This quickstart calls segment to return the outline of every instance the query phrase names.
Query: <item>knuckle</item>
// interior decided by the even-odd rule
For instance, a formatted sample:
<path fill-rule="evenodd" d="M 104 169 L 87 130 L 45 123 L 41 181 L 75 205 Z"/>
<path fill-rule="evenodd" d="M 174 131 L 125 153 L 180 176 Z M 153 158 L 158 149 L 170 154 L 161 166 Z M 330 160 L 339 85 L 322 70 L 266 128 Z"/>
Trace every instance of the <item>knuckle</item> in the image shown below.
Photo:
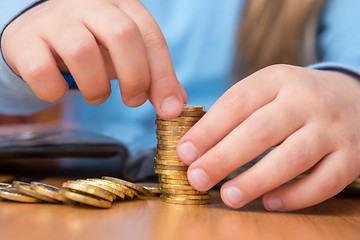
<path fill-rule="evenodd" d="M 262 118 L 258 117 L 254 117 L 250 122 L 248 128 L 250 132 L 250 137 L 251 135 L 254 140 L 255 141 L 261 143 L 266 143 L 270 141 L 274 135 L 273 132 L 274 132 L 273 128 L 267 119 Z"/>
<path fill-rule="evenodd" d="M 49 63 L 38 61 L 32 61 L 21 73 L 25 81 L 28 80 L 35 82 L 33 81 L 41 81 L 43 75 L 45 75 L 49 68 Z"/>
<path fill-rule="evenodd" d="M 249 93 L 245 90 L 239 85 L 237 85 L 235 89 L 233 89 L 235 91 L 231 91 L 232 89 L 223 95 L 221 99 L 222 103 L 222 108 L 227 112 L 231 113 L 235 113 L 245 110 L 243 109 L 248 109 L 247 106 L 250 101 L 249 100 Z"/>
<path fill-rule="evenodd" d="M 120 88 L 122 88 L 122 91 L 132 93 L 139 93 L 148 90 L 150 86 L 150 81 L 149 76 L 145 75 L 140 75 L 130 80 L 122 82 Z"/>
<path fill-rule="evenodd" d="M 345 188 L 345 184 L 343 184 L 343 179 L 339 174 L 339 173 L 334 172 L 331 174 L 332 173 L 328 173 L 322 177 L 322 182 L 321 184 L 323 188 L 323 190 L 330 193 L 331 192 L 335 192 L 333 191 L 339 189 L 342 184 Z"/>
<path fill-rule="evenodd" d="M 291 162 L 291 164 L 295 167 L 301 167 L 308 166 L 309 156 L 309 150 L 306 144 L 300 143 L 293 143 L 291 147 L 288 148 L 286 156 L 288 156 L 288 158 Z"/>
<path fill-rule="evenodd" d="M 135 38 L 135 37 L 138 33 L 138 31 L 136 25 L 136 24 L 131 21 L 126 21 L 122 20 L 120 23 L 120 21 L 112 26 L 111 36 L 114 41 L 117 42 L 121 40 L 121 41 L 128 40 L 130 41 Z"/>
<path fill-rule="evenodd" d="M 164 37 L 161 33 L 155 32 L 149 32 L 145 34 L 144 35 L 144 42 L 147 47 L 158 49 L 167 47 L 166 46 L 166 42 Z"/>
<path fill-rule="evenodd" d="M 215 151 L 217 152 L 212 153 L 212 157 L 211 155 L 212 161 L 207 164 L 208 168 L 211 167 L 214 171 L 215 169 L 216 173 L 226 174 L 230 173 L 233 170 L 229 160 L 231 159 L 226 156 L 228 155 L 223 153 L 225 152 Z M 216 174 L 218 175 L 220 174 Z"/>
<path fill-rule="evenodd" d="M 94 42 L 89 39 L 81 39 L 71 44 L 70 45 L 68 49 L 68 56 L 72 59 L 77 60 L 81 60 L 90 56 L 91 56 L 94 48 Z"/>
<path fill-rule="evenodd" d="M 295 71 L 295 67 L 290 65 L 284 64 L 276 64 L 264 68 L 262 71 L 265 72 L 263 73 L 272 77 L 278 78 L 280 76 L 289 76 L 293 75 Z"/>

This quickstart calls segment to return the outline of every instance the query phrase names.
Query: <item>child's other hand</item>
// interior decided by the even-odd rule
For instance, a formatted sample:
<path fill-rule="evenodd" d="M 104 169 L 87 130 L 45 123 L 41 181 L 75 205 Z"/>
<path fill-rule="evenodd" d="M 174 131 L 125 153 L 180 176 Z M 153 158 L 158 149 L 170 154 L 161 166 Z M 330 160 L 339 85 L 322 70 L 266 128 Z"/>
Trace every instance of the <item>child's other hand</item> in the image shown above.
<path fill-rule="evenodd" d="M 230 207 L 239 208 L 263 194 L 263 204 L 268 210 L 281 211 L 295 210 L 317 204 L 334 196 L 360 175 L 360 80 L 339 72 L 314 70 L 284 65 L 275 65 L 259 71 L 236 84 L 223 95 L 196 125 L 186 133 L 179 143 L 177 149 L 182 161 L 190 165 L 188 172 L 188 178 L 193 187 L 199 190 L 208 190 L 234 170 L 248 162 L 272 146 L 279 145 L 254 166 L 223 185 L 221 191 L 222 200 Z M 308 169 L 310 174 L 293 183 L 282 185 Z"/>
<path fill-rule="evenodd" d="M 46 101 L 57 101 L 65 95 L 68 87 L 59 70 L 58 66 L 65 65 L 73 76 L 86 102 L 92 104 L 99 104 L 107 100 L 110 94 L 110 80 L 114 77 L 108 63 L 112 64 L 118 78 L 123 101 L 127 105 L 133 107 L 141 105 L 149 98 L 158 114 L 165 119 L 175 117 L 182 111 L 182 107 L 186 100 L 186 94 L 176 77 L 165 40 L 157 24 L 150 14 L 139 1 L 131 0 L 52 0 L 43 3 L 29 10 L 14 20 L 5 30 L 2 37 L 2 49 L 5 59 L 11 68 L 27 82 L 30 87 L 39 98 Z"/>

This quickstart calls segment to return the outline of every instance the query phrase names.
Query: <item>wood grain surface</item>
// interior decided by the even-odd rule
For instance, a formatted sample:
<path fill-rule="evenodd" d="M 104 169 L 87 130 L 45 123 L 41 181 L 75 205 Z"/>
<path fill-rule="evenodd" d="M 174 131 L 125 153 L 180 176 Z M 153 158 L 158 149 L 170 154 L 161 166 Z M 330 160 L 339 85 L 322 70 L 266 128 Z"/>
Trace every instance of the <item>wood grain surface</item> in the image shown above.
<path fill-rule="evenodd" d="M 360 198 L 336 197 L 316 206 L 298 211 L 286 213 L 276 213 L 268 212 L 263 208 L 260 200 L 256 200 L 239 210 L 234 210 L 227 207 L 222 203 L 218 191 L 212 191 L 212 199 L 210 205 L 196 206 L 187 206 L 164 203 L 157 198 L 145 200 L 133 200 L 114 203 L 110 209 L 100 209 L 83 206 L 60 205 L 43 203 L 39 204 L 25 204 L 4 201 L 0 203 L 0 239 L 98 239 L 167 239 L 171 240 L 184 239 L 317 239 L 360 239 Z M 60 186 L 65 179 L 45 179 L 45 183 Z M 4 180 L 6 176 L 0 177 Z"/>

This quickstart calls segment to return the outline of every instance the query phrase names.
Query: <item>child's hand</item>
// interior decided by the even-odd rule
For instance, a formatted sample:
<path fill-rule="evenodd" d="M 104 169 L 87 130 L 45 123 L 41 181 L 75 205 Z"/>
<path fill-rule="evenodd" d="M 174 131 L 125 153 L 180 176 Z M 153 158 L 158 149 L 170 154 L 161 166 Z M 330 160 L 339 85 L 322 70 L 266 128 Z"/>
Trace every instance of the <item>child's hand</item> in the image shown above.
<path fill-rule="evenodd" d="M 253 167 L 223 185 L 221 191 L 222 200 L 230 207 L 239 208 L 263 194 L 263 203 L 268 210 L 286 211 L 307 207 L 321 202 L 337 194 L 360 174 L 360 85 L 359 80 L 340 72 L 315 70 L 283 65 L 276 65 L 264 69 L 239 82 L 225 93 L 193 128 L 187 132 L 178 144 L 177 150 L 183 162 L 191 164 L 188 171 L 188 178 L 193 187 L 199 190 L 208 190 L 234 170 L 243 165 L 274 145 L 279 145 Z M 306 170 L 310 170 L 310 174 L 295 183 L 280 186 Z"/>
<path fill-rule="evenodd" d="M 57 67 L 65 64 L 73 76 L 86 102 L 93 104 L 99 104 L 105 101 L 110 96 L 110 91 L 111 68 L 106 62 L 113 64 L 119 83 L 123 101 L 127 105 L 133 107 L 141 105 L 149 98 L 160 116 L 164 118 L 176 117 L 182 110 L 183 103 L 186 102 L 186 94 L 176 77 L 165 40 L 157 24 L 150 14 L 139 1 L 129 0 L 52 0 L 43 3 L 27 11 L 12 22 L 5 30 L 2 37 L 2 50 L 5 58 L 10 67 L 27 82 L 30 87 L 39 98 L 46 101 L 55 101 L 61 99 L 66 93 L 68 86 Z M 105 48 L 105 61 L 99 46 Z"/>

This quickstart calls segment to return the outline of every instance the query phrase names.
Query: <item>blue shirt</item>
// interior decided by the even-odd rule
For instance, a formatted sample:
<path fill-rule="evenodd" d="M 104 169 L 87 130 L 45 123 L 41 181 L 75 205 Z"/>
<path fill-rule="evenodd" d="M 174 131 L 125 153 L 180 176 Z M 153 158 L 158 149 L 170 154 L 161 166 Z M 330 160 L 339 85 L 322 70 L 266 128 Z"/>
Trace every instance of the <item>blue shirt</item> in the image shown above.
<path fill-rule="evenodd" d="M 205 105 L 207 110 L 230 86 L 232 65 L 237 31 L 245 0 L 199 0 L 195 1 L 189 0 L 174 1 L 162 0 L 143 1 L 143 3 L 159 24 L 167 41 L 177 76 L 187 92 L 190 104 Z M 86 104 L 83 100 L 81 95 L 68 96 L 65 102 L 67 106 L 63 121 L 76 124 L 82 129 L 99 132 L 116 138 L 126 143 L 133 150 L 146 147 L 155 147 L 156 141 L 154 130 L 155 113 L 149 101 L 139 108 L 129 108 L 122 104 L 117 81 L 112 81 L 112 94 L 106 103 L 95 106 Z M 351 72 L 360 75 L 360 51 L 357 50 L 360 45 L 360 31 L 354 31 L 354 27 L 360 22 L 360 16 L 357 12 L 360 6 L 360 1 L 352 0 L 332 0 L 327 4 L 321 22 L 322 29 L 319 33 L 319 48 L 323 63 L 310 66 L 314 68 L 337 70 Z M 35 112 L 50 105 L 37 99 L 24 82 L 9 69 L 2 58 L 0 64 L 0 112 L 11 114 L 21 114 Z M 24 0 L 10 1 L 0 0 L 0 17 L 0 27 L 1 31 L 16 15 L 36 1 Z"/>

